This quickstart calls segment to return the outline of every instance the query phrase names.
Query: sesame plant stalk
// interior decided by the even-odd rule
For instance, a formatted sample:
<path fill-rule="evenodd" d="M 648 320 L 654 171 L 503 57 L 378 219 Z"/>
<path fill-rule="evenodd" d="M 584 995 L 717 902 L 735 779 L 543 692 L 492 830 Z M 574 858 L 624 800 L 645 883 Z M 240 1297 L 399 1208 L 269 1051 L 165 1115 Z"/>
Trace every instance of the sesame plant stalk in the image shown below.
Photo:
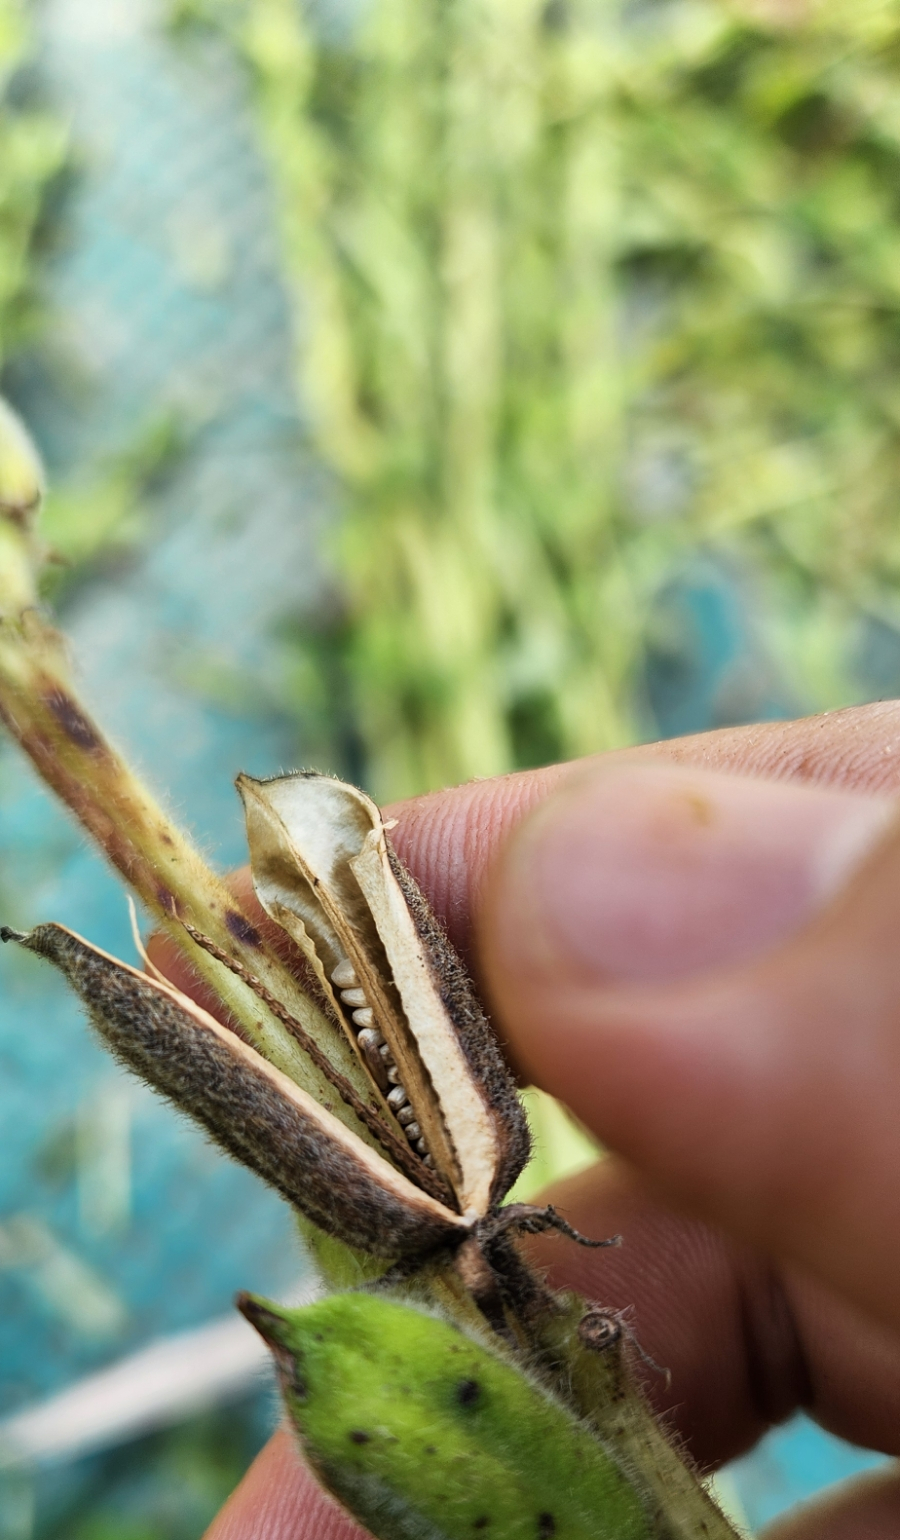
<path fill-rule="evenodd" d="M 327 1095 L 326 1085 L 283 1025 L 239 977 L 192 940 L 184 924 L 195 927 L 265 984 L 315 1039 L 327 1030 L 317 1007 L 266 943 L 223 881 L 208 866 L 107 739 L 79 699 L 64 641 L 39 607 L 38 580 L 44 553 L 34 522 L 40 498 L 40 472 L 24 433 L 6 408 L 0 418 L 0 666 L 0 717 L 43 779 L 76 818 L 154 918 L 188 956 L 195 971 L 251 1040 L 290 1077 L 319 1097 Z M 342 1068 L 363 1089 L 349 1053 Z M 341 1105 L 339 1115 L 353 1116 Z"/>

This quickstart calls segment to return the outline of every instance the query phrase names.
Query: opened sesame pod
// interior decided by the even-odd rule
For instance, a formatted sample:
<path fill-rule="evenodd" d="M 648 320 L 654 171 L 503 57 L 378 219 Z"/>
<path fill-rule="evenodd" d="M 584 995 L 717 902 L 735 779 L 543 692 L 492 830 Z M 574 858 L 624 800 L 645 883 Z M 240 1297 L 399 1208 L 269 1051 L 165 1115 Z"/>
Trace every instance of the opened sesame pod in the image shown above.
<path fill-rule="evenodd" d="M 511 1187 L 530 1154 L 527 1124 L 507 1065 L 461 964 L 417 886 L 391 850 L 380 811 L 363 791 L 318 773 L 302 773 L 261 782 L 242 775 L 237 782 L 245 807 L 252 874 L 257 895 L 269 915 L 298 943 L 308 959 L 337 1024 L 364 1063 L 387 1119 L 427 1168 L 435 1168 L 460 1214 L 484 1217 Z"/>
<path fill-rule="evenodd" d="M 287 1408 L 308 1460 L 325 1487 L 379 1540 L 535 1540 L 651 1540 L 655 1532 L 643 1500 L 596 1438 L 541 1387 L 475 1341 L 438 1318 L 375 1294 L 341 1294 L 293 1311 L 244 1295 L 239 1304 L 273 1350 Z"/>

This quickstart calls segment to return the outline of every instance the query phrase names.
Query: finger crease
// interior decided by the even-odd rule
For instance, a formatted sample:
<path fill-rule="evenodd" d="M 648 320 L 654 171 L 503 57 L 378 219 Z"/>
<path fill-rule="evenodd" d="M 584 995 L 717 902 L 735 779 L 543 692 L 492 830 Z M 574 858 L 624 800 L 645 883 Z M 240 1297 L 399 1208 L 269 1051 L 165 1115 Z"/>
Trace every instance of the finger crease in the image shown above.
<path fill-rule="evenodd" d="M 738 1315 L 749 1397 L 761 1420 L 767 1424 L 778 1424 L 799 1407 L 808 1407 L 812 1400 L 812 1375 L 794 1313 L 780 1279 L 773 1268 L 761 1266 L 751 1277 L 742 1277 L 738 1284 Z"/>

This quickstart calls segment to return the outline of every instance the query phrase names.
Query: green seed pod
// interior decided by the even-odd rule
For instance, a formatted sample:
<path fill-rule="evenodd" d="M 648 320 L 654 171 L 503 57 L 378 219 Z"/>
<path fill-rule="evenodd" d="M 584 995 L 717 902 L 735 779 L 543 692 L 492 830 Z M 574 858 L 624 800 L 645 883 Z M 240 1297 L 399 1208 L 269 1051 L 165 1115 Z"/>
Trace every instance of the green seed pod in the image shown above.
<path fill-rule="evenodd" d="M 651 1540 L 654 1530 L 639 1496 L 595 1437 L 540 1386 L 444 1321 L 371 1293 L 341 1294 L 293 1311 L 244 1295 L 239 1305 L 274 1350 L 286 1403 L 308 1459 L 325 1486 L 378 1540 L 473 1540 L 482 1533 L 491 1540 Z"/>

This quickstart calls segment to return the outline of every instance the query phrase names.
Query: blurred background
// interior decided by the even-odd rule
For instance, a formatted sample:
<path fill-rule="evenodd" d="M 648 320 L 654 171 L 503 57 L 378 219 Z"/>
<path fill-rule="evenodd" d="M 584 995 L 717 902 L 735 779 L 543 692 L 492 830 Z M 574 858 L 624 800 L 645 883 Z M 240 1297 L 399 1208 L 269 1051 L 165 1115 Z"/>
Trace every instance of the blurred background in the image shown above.
<path fill-rule="evenodd" d="M 244 844 L 231 778 L 310 763 L 360 781 L 380 799 L 639 740 L 842 705 L 900 692 L 900 3 L 878 0 L 126 0 L 0 0 L 0 387 L 33 429 L 50 470 L 45 530 L 59 556 L 47 588 L 71 640 L 87 700 L 218 866 L 240 863 Z M 11 1540 L 194 1540 L 273 1426 L 276 1408 L 260 1352 L 229 1304 L 238 1286 L 299 1298 L 311 1283 L 284 1206 L 103 1057 L 61 987 L 19 955 L 0 959 L 0 1535 Z M 134 947 L 122 891 L 7 742 L 0 744 L 0 896 L 4 918 L 20 926 L 52 916 L 127 958 Z M 753 1530 L 800 1497 L 876 1461 L 797 1418 L 725 1474 L 723 1492 Z M 536 1106 L 545 1169 L 587 1159 L 583 1146 L 552 1108 Z"/>

